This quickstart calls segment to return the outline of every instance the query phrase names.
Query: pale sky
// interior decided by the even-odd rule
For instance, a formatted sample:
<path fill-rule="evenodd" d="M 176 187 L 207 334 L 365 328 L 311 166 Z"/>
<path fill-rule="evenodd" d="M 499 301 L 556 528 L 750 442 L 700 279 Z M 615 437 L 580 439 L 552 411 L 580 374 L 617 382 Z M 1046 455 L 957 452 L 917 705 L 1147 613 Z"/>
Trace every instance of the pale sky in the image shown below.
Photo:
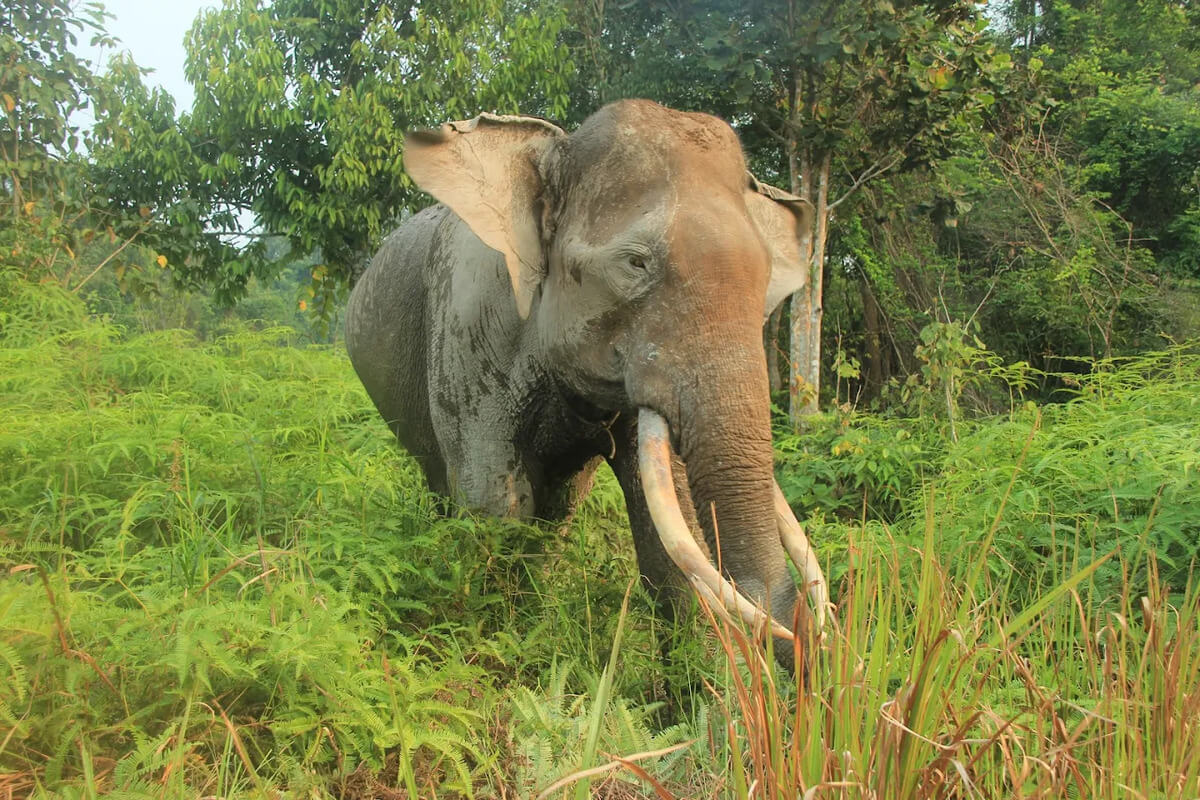
<path fill-rule="evenodd" d="M 220 0 L 103 0 L 103 4 L 113 18 L 106 20 L 105 27 L 108 33 L 120 40 L 119 49 L 130 53 L 140 67 L 154 69 L 143 81 L 150 86 L 161 85 L 175 97 L 177 114 L 180 110 L 190 110 L 194 94 L 184 75 L 184 37 L 200 10 L 220 6 Z M 89 47 L 85 36 L 79 43 L 79 53 L 97 63 L 101 71 L 112 52 Z"/>

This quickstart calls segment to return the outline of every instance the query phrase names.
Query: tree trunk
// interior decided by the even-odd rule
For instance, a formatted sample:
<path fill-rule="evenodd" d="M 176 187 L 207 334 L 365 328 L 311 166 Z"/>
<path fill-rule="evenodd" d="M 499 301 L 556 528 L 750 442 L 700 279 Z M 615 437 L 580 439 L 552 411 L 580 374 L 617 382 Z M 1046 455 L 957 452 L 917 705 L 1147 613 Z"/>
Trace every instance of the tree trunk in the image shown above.
<path fill-rule="evenodd" d="M 772 394 L 779 391 L 782 387 L 782 378 L 779 366 L 779 337 L 783 308 L 781 303 L 769 316 L 764 331 L 764 345 L 767 361 L 769 387 Z"/>
<path fill-rule="evenodd" d="M 807 404 L 803 365 L 807 362 L 810 333 L 809 294 L 807 285 L 793 294 L 790 301 L 788 362 L 789 418 L 794 430 L 799 428 L 799 421 Z M 788 142 L 789 169 L 792 193 L 812 202 L 811 159 L 808 149 L 801 153 L 793 136 L 789 133 Z M 808 246 L 804 256 L 811 263 L 814 238 L 809 230 Z"/>
<path fill-rule="evenodd" d="M 865 367 L 864 371 L 865 395 L 867 399 L 873 399 L 879 396 L 887 376 L 884 360 L 883 337 L 881 321 L 881 310 L 866 274 L 860 270 L 859 281 L 860 295 L 863 305 L 865 336 Z"/>
<path fill-rule="evenodd" d="M 789 159 L 793 192 L 808 200 L 814 207 L 814 221 L 808 251 L 810 274 L 806 289 L 793 295 L 791 303 L 791 344 L 790 349 L 791 373 L 789 385 L 789 416 L 794 428 L 798 428 L 802 416 L 818 411 L 820 383 L 821 331 L 823 312 L 823 275 L 829 216 L 828 199 L 831 153 L 820 154 L 816 159 L 810 151 L 804 151 L 796 158 L 794 145 Z"/>
<path fill-rule="evenodd" d="M 809 346 L 811 318 L 808 307 L 810 300 L 808 290 L 801 290 L 792 295 L 790 310 L 789 387 L 789 418 L 794 430 L 799 429 L 800 419 L 808 405 L 807 394 L 809 390 L 805 380 L 803 366 L 806 362 Z"/>
<path fill-rule="evenodd" d="M 823 310 L 823 279 L 829 220 L 828 199 L 832 154 L 826 151 L 821 160 L 817 177 L 817 190 L 815 218 L 815 229 L 809 289 L 809 307 L 810 321 L 808 362 L 805 378 L 810 388 L 810 400 L 803 413 L 810 414 L 818 412 L 820 383 L 821 345 Z"/>

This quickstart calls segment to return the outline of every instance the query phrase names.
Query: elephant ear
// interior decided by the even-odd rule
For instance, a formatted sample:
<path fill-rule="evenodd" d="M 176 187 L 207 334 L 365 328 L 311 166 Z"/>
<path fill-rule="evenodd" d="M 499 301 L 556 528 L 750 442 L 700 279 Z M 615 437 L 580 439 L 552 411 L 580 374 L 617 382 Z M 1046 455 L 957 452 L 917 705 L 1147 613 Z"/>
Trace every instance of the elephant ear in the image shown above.
<path fill-rule="evenodd" d="M 770 259 L 770 275 L 764 312 L 764 319 L 787 297 L 807 284 L 809 275 L 808 253 L 813 211 L 812 205 L 804 199 L 758 181 L 752 174 L 747 173 L 749 185 L 746 194 L 747 209 L 768 248 Z"/>
<path fill-rule="evenodd" d="M 555 140 L 565 135 L 560 128 L 537 118 L 483 114 L 473 119 L 446 123 L 437 129 L 412 133 L 405 138 L 405 169 L 418 186 L 456 213 L 486 245 L 504 254 L 521 318 L 527 318 L 534 293 L 545 270 L 539 225 L 543 181 L 537 163 Z"/>

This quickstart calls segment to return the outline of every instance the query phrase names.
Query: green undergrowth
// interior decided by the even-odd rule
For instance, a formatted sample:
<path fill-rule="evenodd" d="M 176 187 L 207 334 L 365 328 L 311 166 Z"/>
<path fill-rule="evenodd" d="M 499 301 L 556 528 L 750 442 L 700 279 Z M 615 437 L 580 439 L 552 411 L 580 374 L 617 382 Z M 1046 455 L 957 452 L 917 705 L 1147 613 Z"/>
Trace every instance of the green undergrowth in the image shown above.
<path fill-rule="evenodd" d="M 339 349 L 303 345 L 289 328 L 238 323 L 203 341 L 187 331 L 138 332 L 89 315 L 76 297 L 3 274 L 0 282 L 0 797 L 530 797 L 796 797 L 816 787 L 833 797 L 1119 797 L 1120 782 L 1195 793 L 1200 772 L 1200 625 L 1191 571 L 1198 531 L 1196 425 L 1200 357 L 1187 348 L 1103 367 L 1060 404 L 958 423 L 956 443 L 937 421 L 846 414 L 821 418 L 802 436 L 778 435 L 780 483 L 808 522 L 839 607 L 819 655 L 812 655 L 812 695 L 770 672 L 738 631 L 691 622 L 684 633 L 666 631 L 639 588 L 619 488 L 606 472 L 570 525 L 530 525 L 441 513 L 412 462 L 395 446 Z"/>
<path fill-rule="evenodd" d="M 486 731 L 507 724 L 508 712 L 496 704 L 500 689 L 548 671 L 563 645 L 576 649 L 575 684 L 604 656 L 614 619 L 604 612 L 576 615 L 557 599 L 585 589 L 579 608 L 623 592 L 633 573 L 629 559 L 591 557 L 603 537 L 617 534 L 621 510 L 616 486 L 602 485 L 581 514 L 593 534 L 583 542 L 553 528 L 439 515 L 413 463 L 393 444 L 339 350 L 297 346 L 290 328 L 241 326 L 207 342 L 179 330 L 137 334 L 87 316 L 76 299 L 53 288 L 9 282 L 0 338 L 0 561 L 6 574 L 0 589 L 0 772 L 18 794 L 87 795 L 97 785 L 135 796 L 233 795 L 285 784 L 294 791 L 333 791 L 346 776 L 391 772 L 392 783 L 422 797 L 436 787 L 469 795 L 508 773 Z M 546 565 L 559 559 L 572 565 L 572 576 L 554 574 Z"/>
<path fill-rule="evenodd" d="M 955 442 L 944 425 L 922 418 L 845 413 L 817 417 L 802 436 L 778 430 L 780 484 L 797 509 L 808 514 L 820 540 L 845 541 L 845 526 L 864 525 L 868 534 L 912 545 L 921 541 L 927 514 L 934 513 L 939 548 L 951 555 L 983 546 L 989 551 L 987 567 L 995 576 L 1011 576 L 1019 598 L 1053 587 L 1061 567 L 1087 564 L 1114 549 L 1136 575 L 1142 572 L 1147 554 L 1154 553 L 1163 579 L 1176 587 L 1186 583 L 1200 553 L 1200 408 L 1200 347 L 1181 346 L 1159 353 L 1098 363 L 1091 375 L 1072 377 L 1073 390 L 1061 394 L 1061 402 L 1040 406 L 1016 403 L 1009 414 L 958 421 Z M 1096 580 L 1101 591 L 1119 594 L 1124 576 L 1115 561 L 1099 570 Z M 835 563 L 837 549 L 825 550 Z"/>

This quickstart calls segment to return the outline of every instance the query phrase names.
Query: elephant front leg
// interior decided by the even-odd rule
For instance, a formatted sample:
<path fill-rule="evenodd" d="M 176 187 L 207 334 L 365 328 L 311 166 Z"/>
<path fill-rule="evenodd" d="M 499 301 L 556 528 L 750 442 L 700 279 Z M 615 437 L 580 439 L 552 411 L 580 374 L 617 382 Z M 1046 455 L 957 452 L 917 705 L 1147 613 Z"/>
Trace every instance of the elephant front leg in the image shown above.
<path fill-rule="evenodd" d="M 457 447 L 447 448 L 447 479 L 449 495 L 459 505 L 488 515 L 526 520 L 532 519 L 536 513 L 534 491 L 529 474 L 512 443 L 496 436 L 496 426 L 492 424 L 464 425 Z"/>

